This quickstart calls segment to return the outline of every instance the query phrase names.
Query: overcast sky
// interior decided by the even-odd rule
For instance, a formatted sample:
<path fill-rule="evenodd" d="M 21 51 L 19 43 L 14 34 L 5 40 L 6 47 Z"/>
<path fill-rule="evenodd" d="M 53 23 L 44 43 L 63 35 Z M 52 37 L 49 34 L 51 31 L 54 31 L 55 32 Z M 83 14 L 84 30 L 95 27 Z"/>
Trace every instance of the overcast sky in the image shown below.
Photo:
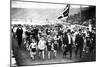
<path fill-rule="evenodd" d="M 56 20 L 58 16 L 62 15 L 63 10 L 67 4 L 55 4 L 41 3 L 37 3 L 31 2 L 33 3 L 29 2 L 24 2 L 12 1 L 11 15 L 12 19 L 22 19 L 20 18 L 30 20 L 30 18 L 31 18 L 33 22 L 45 22 L 46 20 L 47 19 L 51 21 L 52 21 Z M 80 5 L 71 5 L 70 8 L 70 12 L 69 10 L 70 13 L 68 14 L 72 15 L 76 14 L 80 12 Z"/>

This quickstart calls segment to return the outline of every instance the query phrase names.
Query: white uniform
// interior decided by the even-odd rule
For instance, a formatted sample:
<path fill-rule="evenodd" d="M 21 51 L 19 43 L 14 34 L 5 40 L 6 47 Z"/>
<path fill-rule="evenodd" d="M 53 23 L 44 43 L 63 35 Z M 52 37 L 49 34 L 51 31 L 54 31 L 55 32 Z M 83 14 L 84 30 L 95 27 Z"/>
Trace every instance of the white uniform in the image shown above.
<path fill-rule="evenodd" d="M 30 51 L 31 49 L 30 54 L 33 59 L 34 56 L 32 55 L 36 55 L 36 45 L 38 44 L 34 43 L 31 43 L 30 46 Z"/>
<path fill-rule="evenodd" d="M 36 43 L 32 43 L 30 44 L 31 48 L 36 48 Z"/>
<path fill-rule="evenodd" d="M 44 50 L 46 47 L 46 41 L 44 40 L 40 40 L 38 44 L 38 48 L 41 50 Z"/>

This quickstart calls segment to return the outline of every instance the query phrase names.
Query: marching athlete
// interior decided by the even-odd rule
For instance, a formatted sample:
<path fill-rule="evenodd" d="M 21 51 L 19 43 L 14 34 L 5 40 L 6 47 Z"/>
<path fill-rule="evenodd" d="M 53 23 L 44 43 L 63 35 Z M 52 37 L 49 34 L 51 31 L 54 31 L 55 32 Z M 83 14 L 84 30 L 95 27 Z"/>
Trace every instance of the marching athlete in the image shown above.
<path fill-rule="evenodd" d="M 54 40 L 54 43 L 52 45 L 54 57 L 58 56 L 57 55 L 57 49 L 58 45 L 57 40 Z"/>
<path fill-rule="evenodd" d="M 30 55 L 33 60 L 35 59 L 36 52 L 37 44 L 35 40 L 36 39 L 32 39 L 32 42 L 29 47 L 30 47 Z"/>
<path fill-rule="evenodd" d="M 47 49 L 48 55 L 48 59 L 52 58 L 50 57 L 51 53 L 52 44 L 51 41 L 48 41 L 47 44 Z"/>
<path fill-rule="evenodd" d="M 46 42 L 43 37 L 41 37 L 38 43 L 39 55 L 39 57 L 42 52 L 42 57 L 44 60 L 44 54 L 45 56 L 44 52 L 46 48 Z"/>

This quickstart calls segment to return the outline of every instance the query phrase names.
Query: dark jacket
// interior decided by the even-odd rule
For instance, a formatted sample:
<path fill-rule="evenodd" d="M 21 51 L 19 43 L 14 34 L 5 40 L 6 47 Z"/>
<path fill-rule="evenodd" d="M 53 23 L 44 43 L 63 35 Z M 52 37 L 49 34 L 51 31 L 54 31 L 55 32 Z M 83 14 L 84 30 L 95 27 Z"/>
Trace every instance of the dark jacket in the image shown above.
<path fill-rule="evenodd" d="M 75 44 L 78 44 L 78 46 L 83 46 L 84 40 L 83 41 L 83 36 L 78 34 L 77 33 L 75 40 Z"/>
<path fill-rule="evenodd" d="M 67 33 L 65 33 L 63 37 L 63 44 L 68 45 L 68 41 L 69 42 Z M 73 41 L 71 37 L 71 45 L 73 45 Z"/>
<path fill-rule="evenodd" d="M 18 28 L 16 32 L 17 38 L 22 38 L 23 31 L 21 27 L 21 29 Z"/>

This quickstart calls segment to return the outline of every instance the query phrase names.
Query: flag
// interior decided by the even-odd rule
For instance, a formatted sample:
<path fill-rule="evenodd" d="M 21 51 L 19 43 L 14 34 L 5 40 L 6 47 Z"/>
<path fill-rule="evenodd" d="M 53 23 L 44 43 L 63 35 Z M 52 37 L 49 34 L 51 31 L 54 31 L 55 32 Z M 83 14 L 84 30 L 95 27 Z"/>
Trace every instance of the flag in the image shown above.
<path fill-rule="evenodd" d="M 65 18 L 63 17 L 68 17 L 70 8 L 70 5 L 68 3 L 67 5 L 64 9 L 63 14 L 62 12 L 62 16 L 59 16 L 58 19 Z"/>
<path fill-rule="evenodd" d="M 59 16 L 58 19 L 64 18 L 63 17 L 63 16 Z"/>
<path fill-rule="evenodd" d="M 68 16 L 70 7 L 70 5 L 67 5 L 65 9 L 64 8 L 65 12 L 64 10 L 63 15 L 64 17 Z"/>

